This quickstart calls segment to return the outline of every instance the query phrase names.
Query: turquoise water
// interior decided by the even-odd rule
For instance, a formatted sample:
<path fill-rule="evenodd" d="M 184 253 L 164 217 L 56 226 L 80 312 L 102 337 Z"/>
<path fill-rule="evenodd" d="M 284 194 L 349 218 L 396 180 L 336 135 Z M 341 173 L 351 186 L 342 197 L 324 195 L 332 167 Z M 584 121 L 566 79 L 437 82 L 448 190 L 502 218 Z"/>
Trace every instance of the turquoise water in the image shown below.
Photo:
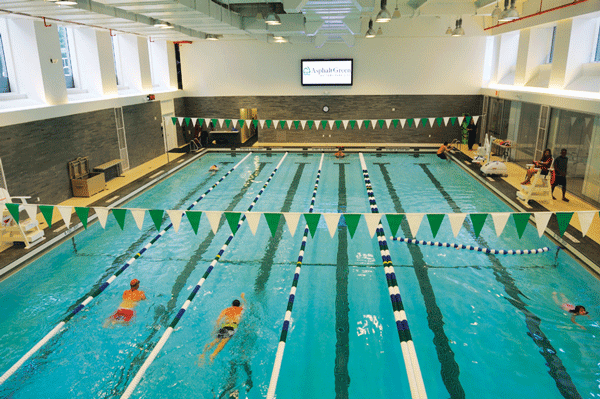
<path fill-rule="evenodd" d="M 407 317 L 429 398 L 586 398 L 599 396 L 599 282 L 562 251 L 526 256 L 495 256 L 453 249 L 417 246 L 388 241 Z M 308 240 L 277 390 L 277 398 L 410 398 L 410 392 L 377 241 L 369 237 L 366 225 L 362 221 L 352 239 L 342 221 L 332 239 L 323 220 L 314 237 Z M 245 224 L 238 232 L 137 388 L 133 398 L 241 397 L 260 398 L 266 395 L 303 231 L 300 224 L 292 238 L 283 219 L 274 238 L 263 220 L 255 237 Z M 204 215 L 197 236 L 185 220 L 177 234 L 171 229 L 82 312 L 75 317 L 0 388 L 0 398 L 119 398 L 227 239 L 230 230 L 225 226 L 214 235 Z M 0 284 L 0 373 L 5 371 L 73 309 L 157 234 L 148 214 L 141 232 L 128 213 L 124 232 L 110 215 L 104 231 L 97 222 Z M 380 212 L 495 212 L 512 210 L 454 164 L 438 160 L 434 155 L 411 156 L 364 154 Z M 125 205 L 130 208 L 185 209 L 246 154 L 208 154 Z M 289 154 L 254 208 L 258 212 L 307 212 L 321 155 Z M 357 154 L 340 161 L 326 154 L 315 204 L 315 212 L 370 212 Z M 253 154 L 193 209 L 245 211 L 284 154 Z M 446 218 L 435 240 L 506 249 L 555 247 L 530 224 L 520 240 L 511 219 L 498 239 L 490 217 L 477 240 L 468 222 L 455 239 Z M 198 356 L 211 338 L 218 313 L 244 292 L 249 303 L 238 331 L 213 363 L 198 364 Z M 133 323 L 111 329 L 102 328 L 104 320 L 114 312 L 130 279 L 139 278 L 148 300 L 140 303 Z M 579 329 L 552 300 L 553 290 L 565 294 L 573 303 L 585 305 L 592 318 L 577 317 L 586 330 Z M 416 237 L 427 240 L 433 238 L 425 219 Z M 219 164 L 222 170 L 213 176 L 207 172 L 209 165 Z M 398 234 L 409 235 L 404 221 Z"/>

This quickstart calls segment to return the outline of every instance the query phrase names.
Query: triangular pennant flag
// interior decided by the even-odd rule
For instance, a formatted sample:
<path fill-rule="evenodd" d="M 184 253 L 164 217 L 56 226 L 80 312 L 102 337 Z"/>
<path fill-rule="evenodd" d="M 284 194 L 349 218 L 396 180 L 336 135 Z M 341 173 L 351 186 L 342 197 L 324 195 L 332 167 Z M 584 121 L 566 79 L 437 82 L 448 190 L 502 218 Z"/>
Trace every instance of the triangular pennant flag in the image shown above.
<path fill-rule="evenodd" d="M 433 236 L 433 238 L 435 238 L 438 232 L 445 215 L 446 214 L 427 214 L 427 216 Z"/>
<path fill-rule="evenodd" d="M 202 215 L 202 211 L 186 211 L 186 215 L 195 234 L 197 234 L 200 220 Z"/>
<path fill-rule="evenodd" d="M 276 129 L 280 128 L 279 121 L 280 120 L 273 120 L 273 128 Z M 267 119 L 267 126 L 269 121 Z"/>
<path fill-rule="evenodd" d="M 345 130 L 346 128 L 347 130 L 347 128 L 349 121 L 350 120 L 342 120 L 342 122 Z M 339 129 L 339 126 L 338 127 Z"/>
<path fill-rule="evenodd" d="M 405 216 L 409 224 L 410 229 L 412 237 L 415 238 L 418 231 L 424 214 L 422 213 L 417 213 L 415 214 L 406 214 Z"/>
<path fill-rule="evenodd" d="M 381 217 L 381 213 L 372 213 L 368 214 L 364 214 L 365 221 L 367 225 L 369 233 L 371 238 L 373 237 L 380 222 Z"/>
<path fill-rule="evenodd" d="M 108 208 L 95 207 L 93 208 L 98 218 L 98 220 L 100 224 L 103 229 L 105 228 L 108 215 Z"/>
<path fill-rule="evenodd" d="M 327 125 L 328 121 L 327 120 L 323 120 L 320 122 L 323 129 L 325 129 Z M 330 123 L 329 127 L 330 125 L 330 129 L 332 125 Z"/>
<path fill-rule="evenodd" d="M 16 223 L 18 224 L 20 220 L 19 217 L 19 204 L 7 203 L 5 203 L 5 205 L 9 212 L 12 216 Z"/>
<path fill-rule="evenodd" d="M 77 215 L 85 229 L 87 229 L 89 212 L 89 208 L 83 207 L 75 207 L 75 210 Z"/>
<path fill-rule="evenodd" d="M 321 215 L 318 213 L 305 213 L 304 216 L 306 223 L 309 227 L 309 230 L 313 238 L 317 228 L 319 221 Z"/>
<path fill-rule="evenodd" d="M 392 119 L 387 119 L 385 120 L 387 128 L 389 129 L 392 121 Z"/>
<path fill-rule="evenodd" d="M 281 214 L 279 213 L 264 213 L 265 218 L 272 236 L 274 237 L 280 222 Z"/>
<path fill-rule="evenodd" d="M 177 123 L 178 118 L 176 117 L 171 117 L 171 118 L 173 125 L 176 125 Z"/>
<path fill-rule="evenodd" d="M 30 220 L 31 218 L 32 222 L 34 220 L 36 220 L 37 214 L 37 205 L 35 204 L 23 204 L 22 206 L 26 212 Z M 0 216 L 1 214 L 1 209 L 0 211 Z"/>
<path fill-rule="evenodd" d="M 438 125 L 438 127 L 441 127 L 441 125 L 443 121 L 442 117 L 439 117 L 435 119 Z"/>
<path fill-rule="evenodd" d="M 307 122 L 307 120 L 302 120 L 301 119 L 300 124 L 303 130 L 304 128 L 305 130 L 305 126 Z M 309 128 L 310 130 L 310 125 Z"/>
<path fill-rule="evenodd" d="M 246 119 L 248 120 L 245 120 L 245 124 L 248 129 L 250 128 L 250 124 L 257 121 L 254 120 L 254 121 L 250 119 Z"/>
<path fill-rule="evenodd" d="M 372 119 L 374 120 L 371 120 L 371 124 L 374 130 L 375 129 L 376 129 L 377 124 L 377 120 L 376 119 Z"/>
<path fill-rule="evenodd" d="M 185 117 L 184 120 L 185 124 L 188 126 L 190 125 L 191 119 L 189 117 Z"/>
<path fill-rule="evenodd" d="M 507 221 L 511 214 L 510 212 L 504 212 L 502 213 L 493 213 L 491 214 L 493 221 L 496 233 L 498 237 L 501 235 L 506 225 Z"/>
<path fill-rule="evenodd" d="M 475 125 L 476 125 L 480 116 L 473 116 L 473 121 Z"/>
<path fill-rule="evenodd" d="M 488 215 L 487 213 L 473 213 L 475 214 L 470 214 L 470 216 L 473 226 L 476 237 L 479 237 L 479 235 L 484 225 L 486 219 Z"/>
<path fill-rule="evenodd" d="M 590 226 L 596 213 L 598 212 L 594 211 L 578 211 L 577 213 L 579 220 L 581 228 L 582 235 L 585 237 Z"/>
<path fill-rule="evenodd" d="M 349 124 L 351 128 L 351 130 L 352 128 L 353 130 L 356 125 L 356 120 L 351 120 L 350 119 Z"/>
<path fill-rule="evenodd" d="M 297 227 L 299 220 L 301 214 L 299 213 L 293 212 L 295 213 L 284 213 L 284 217 L 286 221 L 289 230 L 292 236 L 293 237 L 297 228 Z"/>
<path fill-rule="evenodd" d="M 253 126 L 255 127 L 253 128 L 257 128 L 258 126 L 258 120 L 256 119 L 254 119 L 251 121 Z"/>
<path fill-rule="evenodd" d="M 297 130 L 300 124 L 300 121 L 298 120 L 294 121 L 293 122 L 294 126 L 296 130 Z"/>
<path fill-rule="evenodd" d="M 456 122 L 457 118 L 455 117 L 450 117 L 450 119 L 452 126 L 454 126 Z"/>
<path fill-rule="evenodd" d="M 238 228 L 238 224 L 240 219 L 241 213 L 239 212 L 225 212 L 225 216 L 231 230 L 234 235 L 236 234 Z"/>
<path fill-rule="evenodd" d="M 264 127 L 266 120 L 260 119 L 259 122 L 261 129 L 264 128 Z M 268 127 L 269 129 L 270 127 L 270 123 Z"/>
<path fill-rule="evenodd" d="M 198 118 L 198 124 L 200 128 L 202 128 L 204 124 L 205 120 L 204 118 Z"/>
<path fill-rule="evenodd" d="M 315 125 L 315 122 L 312 120 L 307 120 L 306 122 L 308 125 L 309 130 L 312 130 L 313 125 Z M 316 127 L 318 130 L 318 124 L 317 122 Z"/>
<path fill-rule="evenodd" d="M 428 118 L 430 125 L 430 127 L 434 127 L 434 123 L 436 119 L 437 118 Z"/>
<path fill-rule="evenodd" d="M 240 129 L 242 128 L 245 122 L 245 120 L 244 119 L 240 119 L 236 122 L 239 124 Z M 233 127 L 235 127 L 234 125 Z"/>
<path fill-rule="evenodd" d="M 447 215 L 451 225 L 451 226 L 454 237 L 456 238 L 458 234 L 466 216 L 466 213 L 451 213 Z"/>
<path fill-rule="evenodd" d="M 562 236 L 566 230 L 573 215 L 573 212 L 556 212 L 556 216 L 558 223 L 560 235 Z"/>
<path fill-rule="evenodd" d="M 291 129 L 291 127 L 294 122 L 293 120 L 287 120 L 287 123 L 288 129 Z"/>
<path fill-rule="evenodd" d="M 381 119 L 380 119 L 376 122 L 378 123 L 380 128 L 383 128 L 384 124 L 385 124 L 385 120 Z"/>
<path fill-rule="evenodd" d="M 280 128 L 283 129 L 284 129 L 286 124 L 286 120 L 281 120 L 279 123 Z M 289 124 L 288 127 L 289 129 Z M 291 122 L 290 120 L 289 122 Z"/>
<path fill-rule="evenodd" d="M 219 224 L 221 218 L 222 212 L 218 211 L 205 211 L 204 213 L 209 221 L 212 231 L 216 234 L 218 230 Z"/>
<path fill-rule="evenodd" d="M 465 119 L 465 121 L 467 125 L 471 123 L 470 122 L 472 118 L 471 116 L 466 116 Z"/>
<path fill-rule="evenodd" d="M 523 233 L 528 223 L 530 217 L 530 213 L 513 213 L 513 217 L 519 238 L 522 238 Z"/>
<path fill-rule="evenodd" d="M 212 122 L 213 126 L 217 126 L 217 125 L 219 122 L 219 120 L 215 118 L 211 119 L 211 124 Z M 221 123 L 222 125 L 222 122 Z M 220 125 L 219 126 L 220 128 Z"/>
<path fill-rule="evenodd" d="M 134 219 L 139 230 L 142 230 L 144 218 L 145 218 L 145 209 L 130 209 L 130 211 Z"/>
<path fill-rule="evenodd" d="M 344 214 L 344 217 L 346 225 L 350 234 L 350 235 L 352 239 L 354 235 L 359 222 L 361 217 L 361 214 Z"/>
<path fill-rule="evenodd" d="M 426 127 L 427 125 L 428 118 L 422 118 L 421 120 L 423 127 Z"/>
<path fill-rule="evenodd" d="M 396 236 L 397 234 L 398 229 L 400 225 L 404 215 L 402 214 L 386 214 L 386 218 L 388 222 L 392 236 Z"/>
<path fill-rule="evenodd" d="M 48 227 L 51 227 L 52 223 L 54 208 L 53 206 L 44 205 L 40 205 L 39 207 L 42 214 L 45 220 L 48 225 Z"/>
<path fill-rule="evenodd" d="M 339 213 L 325 213 L 327 214 L 323 214 L 323 215 L 331 237 L 333 238 L 334 235 L 337 229 L 338 223 L 339 223 L 340 215 Z"/>
<path fill-rule="evenodd" d="M 406 121 L 406 119 L 400 119 L 401 128 L 403 129 L 405 125 Z"/>
<path fill-rule="evenodd" d="M 461 125 L 462 125 L 464 118 L 464 116 L 460 116 L 462 117 L 458 117 L 458 124 Z"/>
<path fill-rule="evenodd" d="M 180 127 L 181 126 L 183 126 L 184 117 L 179 117 L 177 118 L 179 122 Z"/>
<path fill-rule="evenodd" d="M 359 120 L 355 121 L 357 122 L 358 129 L 361 129 L 363 122 L 363 120 Z"/>
<path fill-rule="evenodd" d="M 182 217 L 184 213 L 184 211 L 178 210 L 166 210 L 167 213 L 173 225 L 174 231 L 177 233 L 179 229 Z"/>
<path fill-rule="evenodd" d="M 342 121 L 340 120 L 336 120 L 335 123 L 336 128 L 339 130 L 342 123 Z"/>
<path fill-rule="evenodd" d="M 164 214 L 164 210 L 150 210 L 148 211 L 155 225 L 157 231 L 160 231 L 162 222 L 162 219 Z"/>
<path fill-rule="evenodd" d="M 227 128 L 233 128 L 236 126 L 232 125 L 232 119 L 225 119 L 225 123 Z"/>
<path fill-rule="evenodd" d="M 117 209 L 112 209 L 112 213 L 121 229 L 122 231 L 124 228 L 124 226 L 126 214 L 127 209 Z"/>
<path fill-rule="evenodd" d="M 253 235 L 255 235 L 257 230 L 258 225 L 260 220 L 261 213 L 259 212 L 245 212 L 244 214 L 248 223 L 248 225 Z"/>
<path fill-rule="evenodd" d="M 371 123 L 371 121 L 369 120 L 363 120 L 363 122 L 366 130 L 367 129 L 370 127 Z"/>
<path fill-rule="evenodd" d="M 414 121 L 413 118 L 409 118 L 407 119 L 408 125 L 408 127 L 411 128 Z"/>
<path fill-rule="evenodd" d="M 272 120 L 263 120 L 263 124 L 266 124 L 267 128 L 271 128 L 271 126 L 273 122 Z M 265 125 L 261 125 L 261 129 L 263 126 Z"/>
<path fill-rule="evenodd" d="M 449 119 L 450 121 L 450 117 L 443 117 L 444 125 L 447 126 L 448 124 Z"/>
<path fill-rule="evenodd" d="M 543 235 L 552 214 L 552 212 L 535 212 L 534 215 L 537 229 L 539 237 Z"/>
<path fill-rule="evenodd" d="M 396 128 L 398 127 L 399 120 L 398 119 L 394 119 L 393 118 L 392 123 L 395 129 Z"/>
<path fill-rule="evenodd" d="M 57 206 L 58 211 L 59 211 L 64 222 L 67 227 L 69 227 L 73 209 L 71 206 Z"/>
<path fill-rule="evenodd" d="M 222 128 L 223 126 L 223 122 L 224 124 L 225 119 L 221 118 L 218 119 L 219 124 L 219 128 Z"/>

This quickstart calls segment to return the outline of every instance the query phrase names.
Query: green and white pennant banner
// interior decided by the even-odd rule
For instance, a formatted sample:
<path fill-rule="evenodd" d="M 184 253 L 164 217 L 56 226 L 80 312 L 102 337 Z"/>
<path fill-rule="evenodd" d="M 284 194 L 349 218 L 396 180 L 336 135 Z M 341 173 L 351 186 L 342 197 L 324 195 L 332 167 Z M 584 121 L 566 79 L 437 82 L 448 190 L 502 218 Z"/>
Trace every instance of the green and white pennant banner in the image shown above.
<path fill-rule="evenodd" d="M 466 213 L 452 213 L 447 215 L 450 222 L 453 234 L 455 238 L 456 238 L 463 224 L 464 220 L 466 217 Z"/>
<path fill-rule="evenodd" d="M 543 235 L 552 214 L 552 212 L 535 212 L 534 215 L 536 226 L 538 232 L 539 238 Z"/>
<path fill-rule="evenodd" d="M 416 213 L 414 214 L 406 214 L 406 218 L 409 224 L 411 235 L 414 237 L 416 237 L 418 231 L 424 215 L 426 214 L 422 213 Z"/>
<path fill-rule="evenodd" d="M 339 224 L 340 214 L 338 213 L 325 213 L 327 214 L 323 214 L 323 215 L 331 237 L 333 238 L 334 235 L 337 230 L 338 222 Z"/>
<path fill-rule="evenodd" d="M 578 211 L 577 214 L 579 219 L 582 235 L 585 237 L 594 218 L 597 213 L 597 211 Z"/>
<path fill-rule="evenodd" d="M 99 207 L 95 207 L 93 208 L 97 216 L 102 228 L 105 228 L 109 209 L 107 208 Z"/>
<path fill-rule="evenodd" d="M 58 209 L 64 222 L 67 227 L 67 229 L 70 225 L 71 216 L 74 209 L 70 206 L 57 206 Z"/>
<path fill-rule="evenodd" d="M 498 238 L 502 233 L 511 214 L 512 213 L 493 213 L 492 216 L 496 234 L 497 234 Z"/>
<path fill-rule="evenodd" d="M 284 216 L 290 232 L 292 236 L 293 237 L 297 228 L 298 223 L 301 215 L 300 213 L 284 213 Z"/>
<path fill-rule="evenodd" d="M 210 224 L 212 230 L 215 235 L 218 231 L 220 219 L 223 212 L 219 211 L 205 211 L 206 216 Z"/>
<path fill-rule="evenodd" d="M 178 210 L 166 210 L 167 214 L 168 214 L 172 224 L 175 232 L 178 232 L 183 214 L 184 214 L 184 211 Z"/>
<path fill-rule="evenodd" d="M 380 222 L 381 216 L 383 214 L 375 213 L 371 213 L 369 214 L 365 214 L 364 216 L 371 239 L 373 237 Z"/>
<path fill-rule="evenodd" d="M 244 215 L 246 216 L 246 220 L 251 231 L 253 235 L 255 235 L 257 230 L 260 219 L 262 213 L 258 212 L 245 212 Z"/>

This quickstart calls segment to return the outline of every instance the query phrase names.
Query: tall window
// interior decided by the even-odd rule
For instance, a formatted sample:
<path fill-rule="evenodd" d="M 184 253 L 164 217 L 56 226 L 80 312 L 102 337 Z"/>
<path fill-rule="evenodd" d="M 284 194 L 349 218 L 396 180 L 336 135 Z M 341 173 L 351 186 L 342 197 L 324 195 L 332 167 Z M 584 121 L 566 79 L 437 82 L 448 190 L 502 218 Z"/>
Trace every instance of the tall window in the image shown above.
<path fill-rule="evenodd" d="M 122 77 L 121 61 L 120 57 L 120 53 L 119 49 L 118 40 L 116 36 L 111 36 L 111 41 L 112 45 L 113 55 L 115 70 L 116 81 L 117 85 L 120 85 L 124 84 Z"/>
<path fill-rule="evenodd" d="M 2 39 L 2 37 L 0 34 L 0 93 L 10 93 L 10 85 L 4 50 Z"/>
<path fill-rule="evenodd" d="M 551 42 L 550 51 L 548 59 L 548 63 L 552 63 L 553 59 L 553 53 L 555 41 L 556 33 L 556 26 L 554 26 L 552 30 Z"/>
<path fill-rule="evenodd" d="M 74 77 L 73 64 L 71 56 L 71 52 L 69 44 L 69 36 L 66 28 L 60 25 L 58 28 L 59 37 L 62 59 L 64 75 L 67 88 L 75 88 L 75 81 Z"/>

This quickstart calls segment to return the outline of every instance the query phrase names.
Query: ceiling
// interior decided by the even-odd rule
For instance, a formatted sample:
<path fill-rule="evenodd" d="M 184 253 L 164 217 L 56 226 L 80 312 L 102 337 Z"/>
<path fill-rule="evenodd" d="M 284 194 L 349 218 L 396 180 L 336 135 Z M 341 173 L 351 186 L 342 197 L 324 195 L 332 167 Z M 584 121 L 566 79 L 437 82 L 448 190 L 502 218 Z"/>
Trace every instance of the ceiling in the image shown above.
<path fill-rule="evenodd" d="M 0 17 L 17 18 L 46 17 L 49 22 L 55 20 L 113 30 L 114 32 L 131 33 L 158 39 L 178 41 L 205 39 L 207 34 L 217 35 L 223 40 L 246 40 L 250 39 L 271 40 L 273 36 L 286 37 L 292 43 L 311 42 L 320 47 L 328 42 L 342 42 L 352 46 L 356 37 L 363 37 L 368 21 L 380 11 L 380 0 L 285 0 L 278 2 L 247 0 L 80 0 L 73 6 L 60 6 L 52 1 L 34 0 L 1 0 L 0 5 Z M 397 8 L 402 15 L 399 20 L 393 19 L 387 26 L 409 23 L 415 25 L 427 18 L 442 19 L 441 25 L 453 24 L 455 17 L 490 14 L 495 4 L 494 0 L 407 0 L 389 0 L 387 7 L 391 14 Z M 258 13 L 266 17 L 270 10 L 276 11 L 283 23 L 278 26 L 267 26 Z M 158 20 L 172 24 L 173 29 L 163 29 L 153 26 Z M 394 29 L 390 29 L 388 33 L 393 35 Z M 398 36 L 407 34 L 404 30 Z"/>

